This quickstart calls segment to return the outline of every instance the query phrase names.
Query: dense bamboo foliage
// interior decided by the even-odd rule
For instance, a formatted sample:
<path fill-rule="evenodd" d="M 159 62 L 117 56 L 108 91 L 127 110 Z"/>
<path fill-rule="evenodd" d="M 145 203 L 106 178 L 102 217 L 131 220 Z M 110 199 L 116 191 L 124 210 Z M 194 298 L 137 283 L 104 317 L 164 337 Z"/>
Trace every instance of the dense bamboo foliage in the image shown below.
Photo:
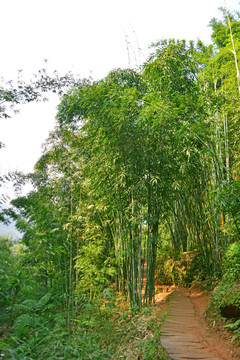
<path fill-rule="evenodd" d="M 45 143 L 43 154 L 35 166 L 35 172 L 24 178 L 33 184 L 33 189 L 28 195 L 14 200 L 13 204 L 18 210 L 18 227 L 23 233 L 24 266 L 29 269 L 32 279 L 38 283 L 38 291 L 34 306 L 46 312 L 51 296 L 57 296 L 57 307 L 62 310 L 69 336 L 73 330 L 73 322 L 82 310 L 85 295 L 91 301 L 113 296 L 112 290 L 126 295 L 133 313 L 154 300 L 156 265 L 159 259 L 166 261 L 170 253 L 194 259 L 196 269 L 190 274 L 175 277 L 172 281 L 190 284 L 194 281 L 220 277 L 224 271 L 224 254 L 239 238 L 240 231 L 239 172 L 239 46 L 240 24 L 238 16 L 225 13 L 223 21 L 211 20 L 213 45 L 207 46 L 200 42 L 196 44 L 172 40 L 160 42 L 152 46 L 152 54 L 140 69 L 115 70 L 99 82 L 85 81 L 64 94 L 58 108 L 56 128 Z M 20 286 L 24 275 L 20 275 L 8 300 L 12 312 L 17 312 L 15 326 L 21 334 L 20 320 L 29 320 L 20 305 L 26 303 L 27 295 Z"/>

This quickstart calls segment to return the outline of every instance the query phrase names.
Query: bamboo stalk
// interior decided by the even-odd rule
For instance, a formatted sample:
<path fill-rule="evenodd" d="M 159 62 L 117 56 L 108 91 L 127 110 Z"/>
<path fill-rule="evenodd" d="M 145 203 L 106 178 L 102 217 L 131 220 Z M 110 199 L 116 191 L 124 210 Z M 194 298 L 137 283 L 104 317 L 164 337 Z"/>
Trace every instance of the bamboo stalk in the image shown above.
<path fill-rule="evenodd" d="M 226 0 L 224 0 L 225 6 L 225 10 L 228 22 L 229 30 L 230 30 L 230 34 L 233 50 L 229 50 L 233 53 L 234 56 L 235 64 L 237 75 L 238 91 L 240 95 L 240 74 L 238 64 L 237 56 L 235 47 L 235 43 L 234 42 L 232 30 L 231 23 L 228 10 L 227 9 Z"/>

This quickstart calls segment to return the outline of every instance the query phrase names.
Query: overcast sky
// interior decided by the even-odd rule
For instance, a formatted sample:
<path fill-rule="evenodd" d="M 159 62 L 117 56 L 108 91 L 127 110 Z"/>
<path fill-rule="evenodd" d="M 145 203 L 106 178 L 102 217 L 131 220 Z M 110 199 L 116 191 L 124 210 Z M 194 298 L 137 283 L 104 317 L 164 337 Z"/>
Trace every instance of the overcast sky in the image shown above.
<path fill-rule="evenodd" d="M 130 44 L 130 66 L 136 66 L 146 58 L 149 43 L 165 38 L 174 38 L 192 40 L 200 39 L 209 44 L 211 31 L 208 25 L 212 17 L 222 18 L 218 8 L 225 5 L 223 0 L 94 0 L 0 0 L 1 20 L 0 24 L 1 40 L 0 75 L 7 80 L 16 78 L 19 69 L 23 69 L 23 73 L 27 76 L 46 66 L 43 59 L 48 59 L 48 67 L 62 73 L 70 71 L 83 77 L 92 76 L 95 80 L 106 76 L 108 72 L 119 67 L 124 68 L 129 67 L 129 61 L 126 43 L 126 36 Z M 53 97 L 47 104 L 32 103 L 21 107 L 21 113 L 7 120 L 0 120 L 0 141 L 4 142 L 6 147 L 0 151 L 0 173 L 17 169 L 28 172 L 32 170 L 35 163 L 41 154 L 41 145 L 47 137 L 50 130 L 54 128 L 57 100 Z M 227 5 L 230 10 L 240 10 L 239 0 L 227 0 Z"/>

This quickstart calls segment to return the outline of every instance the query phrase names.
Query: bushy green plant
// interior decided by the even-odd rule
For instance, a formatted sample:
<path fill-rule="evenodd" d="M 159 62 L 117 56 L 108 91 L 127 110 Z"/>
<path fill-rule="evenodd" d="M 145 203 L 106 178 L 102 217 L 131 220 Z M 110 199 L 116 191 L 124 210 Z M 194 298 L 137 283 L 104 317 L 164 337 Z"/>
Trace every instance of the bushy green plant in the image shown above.
<path fill-rule="evenodd" d="M 17 337 L 26 337 L 33 334 L 38 337 L 44 333 L 45 334 L 44 328 L 46 327 L 46 323 L 48 324 L 51 320 L 51 316 L 48 311 L 54 306 L 50 303 L 51 295 L 49 292 L 42 297 L 38 300 L 30 299 L 24 300 L 23 303 L 15 304 L 13 309 L 15 312 L 20 314 L 16 319 L 14 323 L 14 327 Z"/>
<path fill-rule="evenodd" d="M 201 280 L 204 275 L 199 269 L 199 264 L 202 260 L 201 254 L 196 250 L 184 252 L 178 252 L 174 251 L 171 247 L 165 246 L 159 251 L 157 263 L 157 274 L 156 278 L 157 282 L 161 285 L 166 285 L 177 284 L 185 286 L 190 286 L 194 280 Z"/>
<path fill-rule="evenodd" d="M 9 295 L 11 291 L 10 292 L 9 284 L 9 280 L 11 268 L 11 262 L 10 257 L 11 253 L 10 246 L 10 239 L 9 239 L 5 237 L 0 237 L 0 254 L 1 252 L 0 264 L 0 309 L 5 310 L 6 306 L 9 305 Z M 4 314 L 1 314 L 1 319 L 3 315 Z"/>
<path fill-rule="evenodd" d="M 240 319 L 239 319 L 234 322 L 226 325 L 225 327 L 228 329 L 229 329 L 235 333 L 234 339 L 236 338 L 240 339 Z"/>
<path fill-rule="evenodd" d="M 47 358 L 52 360 L 57 359 L 72 360 L 70 359 L 97 360 L 108 359 L 114 351 L 114 349 L 119 340 L 119 334 L 116 330 L 117 326 L 115 319 L 119 314 L 114 306 L 115 296 L 110 289 L 105 289 L 98 299 L 92 300 L 86 295 L 82 295 L 78 300 L 78 313 L 72 320 L 72 327 L 70 332 L 66 325 L 66 313 L 58 308 L 58 301 L 51 293 L 47 293 L 39 299 L 28 299 L 20 303 L 14 305 L 14 313 L 16 318 L 13 326 L 14 333 L 9 336 L 1 346 L 5 355 L 10 359 L 22 359 L 29 360 L 33 359 L 44 360 Z"/>
<path fill-rule="evenodd" d="M 110 258 L 106 258 L 103 245 L 97 242 L 90 242 L 87 246 L 83 246 L 80 251 L 79 255 L 77 258 L 76 267 L 79 276 L 79 280 L 77 286 L 77 293 L 81 294 L 85 293 L 89 294 L 90 298 L 93 299 L 97 298 L 101 294 L 104 289 L 110 285 L 110 282 L 115 274 L 116 270 L 114 266 L 113 267 L 113 262 Z"/>
<path fill-rule="evenodd" d="M 225 256 L 224 263 L 224 269 L 227 276 L 231 276 L 233 280 L 238 280 L 240 277 L 240 241 L 238 241 L 228 246 Z"/>
<path fill-rule="evenodd" d="M 240 245 L 239 241 L 228 246 L 226 251 L 224 260 L 223 265 L 224 274 L 221 281 L 216 287 L 210 299 L 210 303 L 208 308 L 207 313 L 213 323 L 225 321 L 227 320 L 225 319 L 227 310 L 232 308 L 240 310 Z M 225 326 L 230 330 L 231 330 L 235 333 L 237 337 L 240 337 L 239 320 L 234 319 L 230 311 L 228 318 L 229 318 L 228 322 L 230 322 Z"/>

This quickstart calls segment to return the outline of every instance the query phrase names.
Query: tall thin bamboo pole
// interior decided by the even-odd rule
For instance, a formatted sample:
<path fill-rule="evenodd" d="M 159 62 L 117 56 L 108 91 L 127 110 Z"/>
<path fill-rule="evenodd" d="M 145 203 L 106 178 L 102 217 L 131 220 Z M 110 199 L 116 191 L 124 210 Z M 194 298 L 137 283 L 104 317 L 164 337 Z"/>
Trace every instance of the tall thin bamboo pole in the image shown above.
<path fill-rule="evenodd" d="M 237 74 L 237 79 L 238 89 L 239 95 L 240 93 L 240 74 L 239 70 L 237 57 L 233 35 L 232 31 L 231 22 L 228 10 L 227 9 L 226 0 L 224 0 L 225 4 L 225 10 L 228 22 L 229 29 L 230 33 L 231 39 L 233 50 L 229 50 L 233 53 L 234 57 L 236 70 Z"/>

